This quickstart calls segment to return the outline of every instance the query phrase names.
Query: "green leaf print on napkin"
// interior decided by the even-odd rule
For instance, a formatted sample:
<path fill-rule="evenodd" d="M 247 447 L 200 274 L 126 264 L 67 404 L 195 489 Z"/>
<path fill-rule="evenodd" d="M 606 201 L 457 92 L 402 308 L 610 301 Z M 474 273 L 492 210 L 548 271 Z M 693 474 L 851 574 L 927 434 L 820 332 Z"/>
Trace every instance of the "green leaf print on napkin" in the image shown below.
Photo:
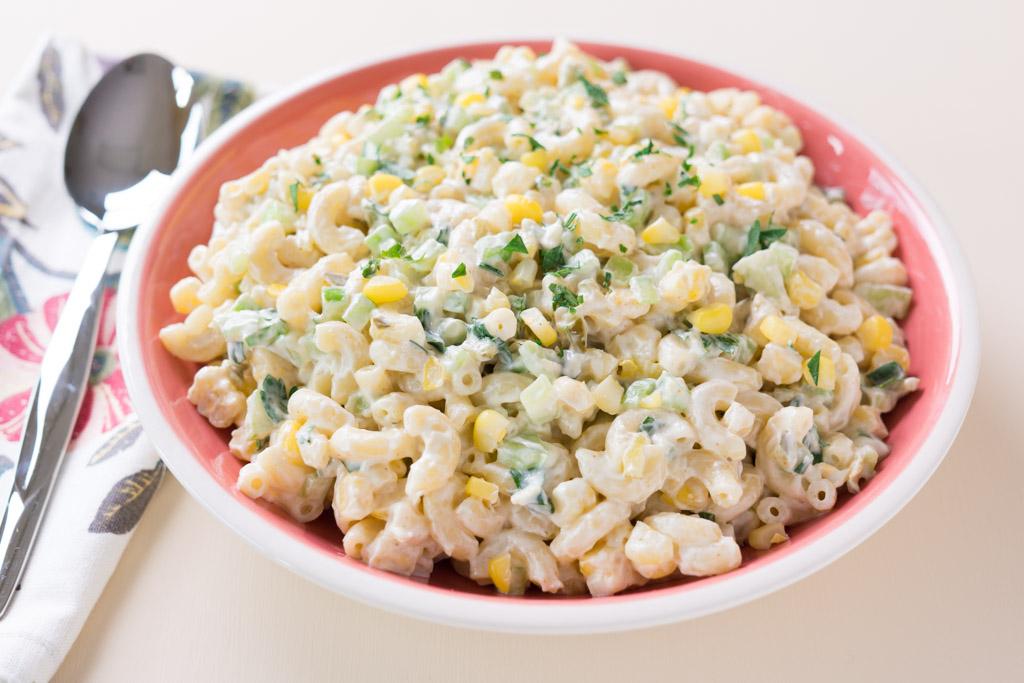
<path fill-rule="evenodd" d="M 58 130 L 63 119 L 65 111 L 62 79 L 62 68 L 60 54 L 51 44 L 44 49 L 40 62 L 37 77 L 41 109 L 48 123 L 54 130 Z"/>
<path fill-rule="evenodd" d="M 144 469 L 125 477 L 116 483 L 104 499 L 88 529 L 91 533 L 106 533 L 123 534 L 131 531 L 138 522 L 162 479 L 165 465 L 159 461 L 156 466 L 150 469 Z"/>

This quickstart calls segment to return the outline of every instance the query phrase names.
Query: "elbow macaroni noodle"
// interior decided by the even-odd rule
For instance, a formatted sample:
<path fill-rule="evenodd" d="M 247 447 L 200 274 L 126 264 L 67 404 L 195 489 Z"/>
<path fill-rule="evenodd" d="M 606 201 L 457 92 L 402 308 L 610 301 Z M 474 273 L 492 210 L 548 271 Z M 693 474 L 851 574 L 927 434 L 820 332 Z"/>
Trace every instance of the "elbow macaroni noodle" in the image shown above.
<path fill-rule="evenodd" d="M 694 92 L 656 71 L 631 71 L 622 60 L 598 61 L 567 42 L 556 42 L 547 55 L 507 46 L 491 60 L 453 62 L 435 75 L 416 74 L 383 89 L 374 105 L 334 116 L 308 144 L 279 153 L 250 175 L 222 186 L 211 239 L 188 256 L 192 273 L 169 293 L 180 320 L 159 335 L 170 353 L 201 366 L 188 397 L 215 428 L 232 428 L 231 449 L 244 462 L 237 487 L 307 522 L 331 508 L 349 556 L 388 571 L 425 577 L 445 557 L 472 579 L 512 595 L 526 590 L 607 595 L 665 577 L 717 575 L 740 566 L 742 544 L 761 551 L 788 539 L 787 527 L 830 511 L 843 488 L 855 494 L 888 453 L 881 416 L 917 387 L 899 320 L 912 301 L 890 217 L 878 211 L 859 217 L 836 192 L 816 187 L 799 131 L 785 114 L 762 104 L 756 92 Z"/>

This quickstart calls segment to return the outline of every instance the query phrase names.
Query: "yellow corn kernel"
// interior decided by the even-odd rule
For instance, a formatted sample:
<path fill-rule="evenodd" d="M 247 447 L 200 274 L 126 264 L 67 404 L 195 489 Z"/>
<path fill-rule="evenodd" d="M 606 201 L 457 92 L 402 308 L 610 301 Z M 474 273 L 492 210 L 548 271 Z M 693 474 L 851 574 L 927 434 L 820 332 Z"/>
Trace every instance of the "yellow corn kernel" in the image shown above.
<path fill-rule="evenodd" d="M 499 496 L 499 487 L 495 484 L 484 479 L 472 475 L 467 481 L 465 488 L 465 492 L 467 496 L 471 496 L 493 505 L 498 502 Z"/>
<path fill-rule="evenodd" d="M 679 102 L 677 98 L 662 98 L 658 104 L 659 107 L 667 119 L 672 120 L 674 117 L 678 107 Z"/>
<path fill-rule="evenodd" d="M 509 214 L 512 225 L 518 225 L 525 219 L 530 219 L 537 223 L 541 222 L 543 213 L 541 205 L 536 201 L 522 195 L 514 194 L 506 196 L 504 202 Z"/>
<path fill-rule="evenodd" d="M 492 409 L 486 409 L 479 414 L 474 422 L 473 437 L 475 448 L 484 453 L 491 453 L 495 451 L 498 445 L 506 436 L 510 422 L 505 416 Z"/>
<path fill-rule="evenodd" d="M 645 468 L 644 446 L 647 444 L 646 439 L 638 434 L 634 438 L 632 445 L 628 448 L 622 459 L 622 472 L 625 477 L 635 478 L 643 476 Z"/>
<path fill-rule="evenodd" d="M 621 411 L 624 389 L 613 376 L 608 376 L 590 391 L 598 409 L 610 415 L 616 415 Z"/>
<path fill-rule="evenodd" d="M 540 310 L 534 307 L 522 311 L 520 318 L 525 325 L 537 338 L 540 343 L 544 346 L 550 346 L 557 341 L 557 334 L 555 330 Z"/>
<path fill-rule="evenodd" d="M 522 154 L 519 161 L 524 164 L 535 168 L 542 171 L 546 171 L 549 165 L 546 150 L 538 149 Z"/>
<path fill-rule="evenodd" d="M 272 297 L 277 297 L 283 292 L 286 287 L 286 285 L 278 283 L 267 285 L 266 290 L 268 295 Z"/>
<path fill-rule="evenodd" d="M 892 344 L 894 332 L 892 326 L 886 318 L 876 314 L 869 317 L 863 321 L 856 333 L 866 351 L 874 352 L 880 351 L 888 347 Z"/>
<path fill-rule="evenodd" d="M 711 197 L 714 195 L 724 196 L 729 190 L 731 183 L 730 175 L 718 169 L 711 168 L 704 171 L 700 174 L 700 182 L 699 191 L 703 197 Z"/>
<path fill-rule="evenodd" d="M 475 282 L 473 276 L 467 273 L 467 274 L 452 278 L 452 281 L 458 290 L 465 292 L 472 292 L 475 286 Z"/>
<path fill-rule="evenodd" d="M 202 303 L 198 297 L 198 293 L 201 283 L 197 277 L 186 277 L 174 284 L 170 291 L 170 298 L 174 309 L 178 314 L 186 315 L 190 313 Z"/>
<path fill-rule="evenodd" d="M 732 308 L 726 304 L 720 303 L 706 306 L 698 309 L 690 313 L 688 318 L 692 325 L 701 332 L 708 334 L 721 334 L 727 332 L 732 323 L 733 315 Z"/>
<path fill-rule="evenodd" d="M 894 361 L 898 363 L 905 371 L 909 370 L 910 359 L 908 351 L 905 348 L 892 344 L 886 348 L 876 352 L 872 357 L 872 366 L 877 367 L 887 362 Z"/>
<path fill-rule="evenodd" d="M 736 190 L 739 195 L 756 200 L 764 200 L 765 196 L 764 182 L 747 182 L 737 186 Z"/>
<path fill-rule="evenodd" d="M 483 94 L 476 92 L 469 92 L 461 95 L 456 99 L 456 102 L 460 107 L 467 108 L 475 104 L 479 104 L 487 101 Z"/>
<path fill-rule="evenodd" d="M 572 97 L 569 101 L 570 106 L 574 109 L 581 110 L 585 104 L 585 100 L 583 96 L 577 94 Z"/>
<path fill-rule="evenodd" d="M 289 455 L 289 459 L 293 462 L 301 462 L 301 457 L 296 436 L 298 431 L 304 424 L 305 420 L 288 420 L 282 427 L 282 443 Z"/>
<path fill-rule="evenodd" d="M 379 305 L 391 303 L 399 301 L 406 297 L 408 293 L 408 289 L 402 281 L 392 277 L 381 275 L 377 275 L 370 279 L 364 287 L 362 293 L 375 304 Z"/>
<path fill-rule="evenodd" d="M 771 342 L 783 346 L 788 346 L 794 344 L 798 337 L 798 332 L 781 318 L 775 315 L 769 315 L 764 318 L 759 325 L 759 331 Z"/>
<path fill-rule="evenodd" d="M 806 382 L 811 385 L 824 390 L 830 391 L 834 390 L 836 382 L 836 374 L 834 362 L 827 356 L 823 354 L 819 356 L 818 365 L 818 380 L 815 384 L 809 365 L 814 356 L 805 360 L 803 364 L 803 377 Z"/>
<path fill-rule="evenodd" d="M 763 150 L 763 145 L 761 139 L 752 129 L 744 128 L 734 132 L 732 136 L 732 142 L 738 146 L 741 152 L 745 154 L 755 152 L 759 152 Z"/>
<path fill-rule="evenodd" d="M 443 386 L 446 378 L 446 372 L 444 366 L 435 358 L 432 356 L 427 359 L 424 365 L 422 373 L 422 386 L 425 391 L 430 391 Z"/>
<path fill-rule="evenodd" d="M 644 377 L 644 375 L 641 367 L 632 359 L 627 358 L 619 362 L 619 374 L 621 378 L 628 381 Z"/>
<path fill-rule="evenodd" d="M 445 176 L 445 172 L 440 166 L 434 165 L 428 165 L 419 168 L 416 172 L 413 181 L 412 188 L 419 192 L 425 193 L 442 182 Z"/>
<path fill-rule="evenodd" d="M 511 587 L 512 579 L 512 565 L 511 556 L 508 552 L 491 559 L 488 564 L 488 574 L 496 589 L 503 593 L 508 593 Z"/>
<path fill-rule="evenodd" d="M 299 213 L 305 213 L 307 210 L 315 193 L 313 189 L 300 185 L 297 190 L 296 195 L 296 203 Z"/>
<path fill-rule="evenodd" d="M 628 128 L 621 126 L 611 126 L 608 130 L 608 137 L 610 141 L 616 145 L 627 145 L 632 143 L 635 139 L 633 132 Z"/>
<path fill-rule="evenodd" d="M 821 301 L 824 296 L 824 291 L 821 286 L 802 271 L 796 269 L 786 280 L 786 290 L 791 300 L 801 309 L 810 309 L 816 307 Z"/>
<path fill-rule="evenodd" d="M 654 410 L 662 408 L 663 402 L 660 391 L 655 391 L 639 400 L 639 405 L 641 408 Z"/>
<path fill-rule="evenodd" d="M 700 510 L 707 506 L 710 500 L 710 495 L 705 486 L 699 479 L 692 477 L 684 482 L 675 495 L 675 500 L 681 508 L 688 510 Z"/>
<path fill-rule="evenodd" d="M 426 75 L 422 73 L 417 73 L 407 77 L 401 81 L 400 85 L 403 93 L 409 92 L 418 87 L 425 88 L 429 86 L 429 81 Z"/>
<path fill-rule="evenodd" d="M 386 173 L 376 173 L 368 180 L 368 190 L 374 200 L 380 202 L 386 202 L 391 193 L 401 185 L 403 184 L 401 179 L 394 175 Z"/>
<path fill-rule="evenodd" d="M 678 242 L 681 236 L 680 231 L 663 217 L 660 217 L 644 229 L 641 233 L 641 238 L 648 244 L 655 245 L 674 244 Z"/>

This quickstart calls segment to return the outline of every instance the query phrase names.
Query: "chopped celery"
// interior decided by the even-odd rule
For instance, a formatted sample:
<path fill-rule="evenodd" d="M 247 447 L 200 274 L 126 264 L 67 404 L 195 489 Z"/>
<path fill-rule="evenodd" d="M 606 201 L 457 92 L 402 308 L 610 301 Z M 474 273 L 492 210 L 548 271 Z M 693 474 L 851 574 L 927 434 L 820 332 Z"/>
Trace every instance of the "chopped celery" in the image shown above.
<path fill-rule="evenodd" d="M 605 269 L 611 274 L 612 281 L 618 284 L 627 284 L 635 268 L 633 263 L 627 258 L 616 254 L 609 258 L 605 265 Z"/>
<path fill-rule="evenodd" d="M 557 360 L 558 356 L 555 351 L 544 348 L 532 341 L 524 341 L 518 347 L 519 356 L 527 372 L 535 376 L 545 376 L 553 380 L 562 374 L 562 366 Z"/>
<path fill-rule="evenodd" d="M 785 284 L 785 279 L 795 265 L 798 254 L 797 250 L 781 242 L 774 242 L 766 249 L 758 251 L 741 259 L 733 266 L 733 270 L 742 280 L 742 284 L 778 301 L 788 300 Z"/>
<path fill-rule="evenodd" d="M 521 470 L 536 469 L 545 466 L 549 453 L 546 444 L 537 437 L 532 435 L 518 435 L 503 440 L 497 449 L 497 462 L 512 469 Z"/>
<path fill-rule="evenodd" d="M 551 380 L 545 375 L 540 375 L 520 393 L 520 401 L 530 420 L 534 423 L 539 425 L 546 424 L 557 417 L 557 407 L 555 394 Z"/>
<path fill-rule="evenodd" d="M 425 201 L 418 199 L 406 199 L 398 203 L 390 213 L 389 217 L 394 227 L 400 234 L 405 235 L 417 233 L 429 224 L 429 217 Z"/>
<path fill-rule="evenodd" d="M 896 361 L 890 361 L 872 370 L 866 374 L 866 378 L 872 386 L 883 388 L 905 377 L 905 373 L 902 367 Z"/>
<path fill-rule="evenodd" d="M 743 334 L 727 333 L 713 335 L 709 334 L 700 334 L 701 341 L 706 351 L 718 351 L 722 356 L 745 365 L 749 363 L 757 349 L 756 341 Z"/>
<path fill-rule="evenodd" d="M 367 324 L 372 313 L 376 306 L 373 302 L 360 292 L 352 301 L 342 316 L 343 320 L 359 331 Z"/>
<path fill-rule="evenodd" d="M 736 260 L 744 254 L 747 244 L 748 229 L 724 223 L 717 223 L 712 226 L 711 232 L 711 236 L 713 240 L 723 247 L 727 256 L 727 262 L 731 263 Z"/>
<path fill-rule="evenodd" d="M 637 276 L 630 279 L 630 287 L 639 302 L 643 304 L 653 305 L 658 302 L 659 296 L 657 290 L 651 277 L 647 276 Z"/>
<path fill-rule="evenodd" d="M 465 292 L 451 292 L 446 295 L 441 309 L 447 312 L 464 314 L 468 305 L 469 295 Z"/>
<path fill-rule="evenodd" d="M 379 168 L 379 161 L 365 156 L 354 157 L 354 158 L 352 171 L 357 175 L 370 176 Z"/>
<path fill-rule="evenodd" d="M 638 407 L 641 400 L 654 392 L 656 388 L 656 381 L 652 379 L 641 379 L 633 382 L 626 390 L 623 399 L 623 404 L 628 407 L 633 408 Z"/>
<path fill-rule="evenodd" d="M 855 293 L 863 298 L 881 314 L 888 317 L 899 318 L 905 318 L 912 300 L 912 289 L 895 285 L 875 283 L 860 283 L 854 289 Z"/>
<path fill-rule="evenodd" d="M 418 272 L 424 274 L 431 271 L 439 255 L 446 250 L 445 246 L 439 242 L 433 239 L 428 239 L 412 251 L 410 265 Z"/>
<path fill-rule="evenodd" d="M 321 295 L 322 300 L 321 317 L 322 320 L 340 320 L 345 309 L 345 301 L 347 297 L 346 293 L 343 288 L 334 286 L 327 286 L 322 288 Z"/>
<path fill-rule="evenodd" d="M 437 327 L 437 333 L 446 345 L 457 345 L 465 341 L 468 331 L 468 327 L 465 322 L 456 318 L 443 318 Z"/>
<path fill-rule="evenodd" d="M 413 109 L 410 107 L 397 107 L 383 119 L 377 127 L 367 138 L 370 142 L 379 144 L 400 136 L 406 129 L 407 125 L 413 121 L 414 117 Z"/>
<path fill-rule="evenodd" d="M 683 261 L 684 257 L 681 251 L 673 249 L 662 253 L 655 270 L 655 278 L 659 281 L 670 271 L 673 265 L 677 262 Z"/>
<path fill-rule="evenodd" d="M 690 403 L 690 391 L 684 380 L 664 372 L 663 372 L 656 382 L 656 387 L 662 398 L 663 407 L 678 412 L 683 412 L 688 411 Z"/>
<path fill-rule="evenodd" d="M 590 249 L 584 249 L 577 253 L 569 259 L 568 267 L 579 273 L 580 277 L 584 279 L 593 277 L 597 273 L 600 268 L 600 261 Z"/>
<path fill-rule="evenodd" d="M 728 256 L 724 247 L 716 242 L 713 241 L 703 247 L 703 263 L 709 267 L 714 271 L 720 273 L 727 274 L 729 269 L 729 263 Z"/>
<path fill-rule="evenodd" d="M 395 244 L 401 242 L 401 238 L 397 232 L 387 223 L 383 223 L 370 231 L 365 238 L 365 243 L 374 256 L 379 256 L 381 251 Z"/>
<path fill-rule="evenodd" d="M 258 308 L 256 304 L 248 294 L 241 294 L 236 300 L 232 308 L 233 311 L 255 310 Z"/>

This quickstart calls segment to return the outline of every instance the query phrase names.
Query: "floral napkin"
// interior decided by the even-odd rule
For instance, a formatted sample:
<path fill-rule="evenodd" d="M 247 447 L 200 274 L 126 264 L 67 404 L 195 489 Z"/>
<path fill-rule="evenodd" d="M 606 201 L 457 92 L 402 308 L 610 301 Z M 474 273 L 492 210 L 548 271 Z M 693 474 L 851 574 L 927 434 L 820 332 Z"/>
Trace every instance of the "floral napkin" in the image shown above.
<path fill-rule="evenodd" d="M 117 563 L 135 527 L 163 477 L 164 467 L 143 434 L 129 401 L 116 352 L 114 321 L 117 278 L 128 240 L 124 240 L 110 267 L 89 387 L 49 508 L 21 583 L 6 616 L 0 622 L 0 681 L 49 681 L 67 653 Z M 79 220 L 63 184 L 63 149 L 73 118 L 87 94 L 112 62 L 92 54 L 73 39 L 55 38 L 45 40 L 0 102 L 0 477 L 13 477 L 25 409 L 45 350 L 87 246 L 95 232 Z M 253 100 L 253 90 L 241 83 L 193 73 L 207 113 L 203 132 L 209 132 Z"/>

